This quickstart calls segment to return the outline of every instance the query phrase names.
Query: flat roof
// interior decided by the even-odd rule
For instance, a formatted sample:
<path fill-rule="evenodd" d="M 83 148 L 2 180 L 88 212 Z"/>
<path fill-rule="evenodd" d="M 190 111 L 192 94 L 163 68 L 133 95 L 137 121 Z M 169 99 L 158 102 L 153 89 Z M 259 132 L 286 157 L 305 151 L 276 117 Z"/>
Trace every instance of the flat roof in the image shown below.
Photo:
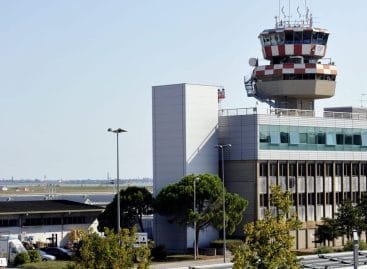
<path fill-rule="evenodd" d="M 78 212 L 99 212 L 103 211 L 103 208 L 98 206 L 81 203 L 76 202 L 67 200 L 41 200 L 39 201 L 10 201 L 0 202 L 0 215 L 14 215 L 21 214 L 52 213 Z"/>

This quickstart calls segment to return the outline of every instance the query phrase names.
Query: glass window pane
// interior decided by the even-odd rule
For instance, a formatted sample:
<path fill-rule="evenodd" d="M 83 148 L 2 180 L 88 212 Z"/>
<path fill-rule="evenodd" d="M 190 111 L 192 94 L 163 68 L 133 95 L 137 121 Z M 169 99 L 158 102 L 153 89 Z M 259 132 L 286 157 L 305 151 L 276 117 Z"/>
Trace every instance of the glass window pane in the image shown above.
<path fill-rule="evenodd" d="M 353 137 L 353 144 L 356 145 L 361 145 L 362 141 L 361 140 L 361 135 L 359 134 L 354 134 Z"/>
<path fill-rule="evenodd" d="M 280 133 L 278 132 L 270 132 L 270 140 L 271 144 L 280 144 Z"/>
<path fill-rule="evenodd" d="M 337 145 L 343 145 L 344 143 L 344 134 L 336 134 L 336 141 Z"/>
<path fill-rule="evenodd" d="M 285 132 L 281 132 L 280 135 L 280 142 L 283 143 L 289 143 L 289 134 Z"/>
<path fill-rule="evenodd" d="M 307 133 L 300 133 L 299 136 L 299 143 L 302 144 L 306 144 L 307 142 Z"/>
<path fill-rule="evenodd" d="M 317 43 L 317 38 L 318 32 L 313 32 L 312 35 L 312 43 L 315 44 Z"/>
<path fill-rule="evenodd" d="M 301 44 L 302 42 L 302 31 L 295 31 L 294 34 L 294 44 Z"/>
<path fill-rule="evenodd" d="M 336 145 L 336 137 L 335 133 L 327 133 L 326 140 L 326 145 L 334 145 L 332 146 Z"/>
<path fill-rule="evenodd" d="M 293 44 L 293 32 L 291 31 L 286 31 L 285 34 L 285 44 Z"/>
<path fill-rule="evenodd" d="M 303 44 L 309 44 L 311 43 L 311 39 L 312 33 L 311 31 L 304 31 L 303 34 Z"/>
<path fill-rule="evenodd" d="M 290 132 L 290 144 L 294 145 L 298 145 L 300 142 L 300 138 L 298 133 L 296 132 Z"/>
<path fill-rule="evenodd" d="M 283 31 L 282 33 L 278 33 L 276 34 L 277 42 L 279 45 L 283 45 L 284 43 L 285 35 Z"/>
<path fill-rule="evenodd" d="M 271 46 L 272 45 L 277 45 L 277 43 L 276 39 L 275 34 L 271 34 L 270 37 Z"/>
<path fill-rule="evenodd" d="M 367 133 L 362 133 L 362 137 L 361 135 L 362 141 L 362 146 L 367 146 Z"/>

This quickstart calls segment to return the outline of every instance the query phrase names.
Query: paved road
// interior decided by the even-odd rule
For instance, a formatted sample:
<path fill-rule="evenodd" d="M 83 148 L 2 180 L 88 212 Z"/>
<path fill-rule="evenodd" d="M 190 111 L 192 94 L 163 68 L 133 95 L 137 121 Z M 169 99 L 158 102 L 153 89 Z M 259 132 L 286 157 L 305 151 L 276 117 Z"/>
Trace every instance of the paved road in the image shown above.
<path fill-rule="evenodd" d="M 208 265 L 219 264 L 223 264 L 223 257 L 219 256 L 211 258 L 202 260 L 200 259 L 195 261 L 195 260 L 182 261 L 178 262 L 171 262 L 157 263 L 153 263 L 150 267 L 150 268 L 155 269 L 186 269 L 190 267 L 188 266 Z M 230 259 L 227 260 L 230 261 Z"/>

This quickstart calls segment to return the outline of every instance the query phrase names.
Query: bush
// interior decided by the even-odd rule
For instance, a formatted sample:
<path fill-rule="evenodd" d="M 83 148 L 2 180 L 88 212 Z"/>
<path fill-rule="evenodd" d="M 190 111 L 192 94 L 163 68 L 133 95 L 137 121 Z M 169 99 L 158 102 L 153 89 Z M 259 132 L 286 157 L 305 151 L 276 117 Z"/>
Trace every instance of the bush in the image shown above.
<path fill-rule="evenodd" d="M 163 245 L 157 245 L 156 247 L 152 248 L 151 253 L 152 256 L 154 260 L 160 261 L 165 260 L 167 256 L 167 252 L 165 246 Z"/>
<path fill-rule="evenodd" d="M 21 252 L 23 253 L 18 253 L 15 257 L 14 261 L 14 265 L 17 266 L 22 265 L 26 263 L 30 263 L 30 257 L 27 252 Z"/>
<path fill-rule="evenodd" d="M 349 241 L 344 245 L 343 250 L 346 251 L 352 251 L 353 249 L 353 241 Z M 359 242 L 359 250 L 367 250 L 367 245 L 365 241 L 361 240 Z"/>
<path fill-rule="evenodd" d="M 229 249 L 232 253 L 236 249 L 242 245 L 243 245 L 243 241 L 239 239 L 228 239 L 230 240 L 226 240 L 226 245 L 227 249 Z M 210 245 L 212 248 L 216 248 L 218 249 L 223 248 L 224 241 L 222 240 L 215 240 L 211 242 Z"/>
<path fill-rule="evenodd" d="M 335 251 L 334 250 L 332 247 L 326 246 L 319 246 L 316 251 L 317 254 L 331 253 Z"/>
<path fill-rule="evenodd" d="M 41 257 L 39 252 L 36 250 L 28 250 L 28 254 L 30 259 L 30 262 L 39 262 L 41 261 Z"/>

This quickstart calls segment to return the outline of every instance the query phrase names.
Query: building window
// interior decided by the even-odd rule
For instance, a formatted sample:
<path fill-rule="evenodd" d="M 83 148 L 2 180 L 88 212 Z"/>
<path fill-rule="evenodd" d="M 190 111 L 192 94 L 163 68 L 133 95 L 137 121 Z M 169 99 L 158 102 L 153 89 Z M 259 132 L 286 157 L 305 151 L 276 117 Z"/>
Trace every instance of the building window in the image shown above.
<path fill-rule="evenodd" d="M 0 227 L 15 227 L 19 226 L 18 223 L 18 219 L 0 219 Z"/>
<path fill-rule="evenodd" d="M 349 163 L 345 163 L 344 166 L 344 176 L 350 176 L 351 172 L 351 168 Z"/>
<path fill-rule="evenodd" d="M 268 205 L 268 194 L 260 194 L 260 207 L 267 207 Z"/>
<path fill-rule="evenodd" d="M 361 166 L 361 175 L 366 176 L 367 174 L 367 164 L 366 163 L 362 163 Z"/>
<path fill-rule="evenodd" d="M 304 163 L 299 163 L 298 166 L 298 176 L 304 176 L 302 177 L 306 176 L 306 164 Z"/>
<path fill-rule="evenodd" d="M 310 193 L 306 194 L 308 195 L 308 205 L 315 205 L 316 201 L 315 200 L 316 196 L 315 193 Z"/>
<path fill-rule="evenodd" d="M 268 167 L 267 163 L 260 163 L 260 176 L 266 177 L 268 174 Z"/>
<path fill-rule="evenodd" d="M 352 175 L 354 176 L 358 176 L 359 174 L 359 164 L 355 163 L 353 163 L 352 166 Z"/>
<path fill-rule="evenodd" d="M 297 177 L 295 176 L 297 176 L 296 163 L 290 163 L 289 166 L 289 176 Z"/>
<path fill-rule="evenodd" d="M 280 163 L 279 168 L 280 169 L 279 174 L 281 176 L 287 176 L 287 164 L 285 163 Z"/>
<path fill-rule="evenodd" d="M 277 176 L 277 163 L 270 163 L 270 176 Z"/>
<path fill-rule="evenodd" d="M 307 166 L 308 170 L 308 176 L 315 176 L 315 168 L 313 163 L 308 163 L 308 168 Z"/>
<path fill-rule="evenodd" d="M 323 176 L 324 174 L 324 167 L 323 163 L 317 163 L 317 176 Z"/>
<path fill-rule="evenodd" d="M 336 176 L 340 176 L 338 177 L 342 176 L 342 164 L 341 163 L 337 163 L 335 167 L 335 172 Z"/>
<path fill-rule="evenodd" d="M 333 164 L 331 163 L 327 163 L 326 166 L 326 175 L 327 177 L 331 177 L 333 174 Z"/>
<path fill-rule="evenodd" d="M 288 144 L 289 142 L 289 133 L 285 132 L 280 132 L 280 142 L 284 144 Z"/>

